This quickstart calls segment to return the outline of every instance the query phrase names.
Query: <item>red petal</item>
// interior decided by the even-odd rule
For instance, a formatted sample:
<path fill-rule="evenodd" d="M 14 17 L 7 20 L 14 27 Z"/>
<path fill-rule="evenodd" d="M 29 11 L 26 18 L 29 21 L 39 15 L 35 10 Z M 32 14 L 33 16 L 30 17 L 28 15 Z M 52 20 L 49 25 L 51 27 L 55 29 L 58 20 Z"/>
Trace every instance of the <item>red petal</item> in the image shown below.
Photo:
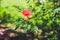
<path fill-rule="evenodd" d="M 31 15 L 31 11 L 29 10 L 23 10 L 22 14 L 25 16 L 30 16 Z"/>

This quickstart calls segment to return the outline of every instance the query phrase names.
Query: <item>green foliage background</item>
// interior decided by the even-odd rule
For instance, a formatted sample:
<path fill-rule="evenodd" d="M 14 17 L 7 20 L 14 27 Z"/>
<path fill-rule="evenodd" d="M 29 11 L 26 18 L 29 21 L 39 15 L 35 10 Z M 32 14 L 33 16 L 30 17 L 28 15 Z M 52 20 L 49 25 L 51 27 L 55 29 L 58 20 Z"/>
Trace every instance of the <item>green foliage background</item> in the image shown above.
<path fill-rule="evenodd" d="M 48 40 L 57 40 L 57 38 L 56 38 L 56 32 L 57 30 L 60 30 L 60 17 L 59 16 L 60 16 L 60 7 L 56 8 L 58 6 L 58 2 L 54 2 L 52 0 L 45 0 L 44 2 L 43 0 L 0 0 L 0 20 L 1 20 L 1 22 L 0 25 L 4 25 L 8 27 L 11 27 L 12 29 L 17 30 L 23 28 L 24 32 L 28 32 L 29 31 L 29 32 L 32 32 L 37 35 L 38 34 L 38 30 L 43 30 L 46 31 L 45 33 L 45 35 L 47 35 L 49 37 L 47 38 Z M 22 15 L 22 13 L 21 13 L 24 9 L 28 9 L 32 11 L 32 14 L 30 19 L 27 19 Z M 53 31 L 53 34 L 50 34 L 50 31 Z M 48 34 L 50 34 L 51 37 L 50 38 Z M 48 30 L 50 30 L 49 32 L 47 32 Z M 14 24 L 12 25 L 12 24 Z M 52 36 L 54 36 L 52 37 Z M 9 26 L 10 25 L 10 26 Z M 47 34 L 46 34 L 47 33 Z"/>

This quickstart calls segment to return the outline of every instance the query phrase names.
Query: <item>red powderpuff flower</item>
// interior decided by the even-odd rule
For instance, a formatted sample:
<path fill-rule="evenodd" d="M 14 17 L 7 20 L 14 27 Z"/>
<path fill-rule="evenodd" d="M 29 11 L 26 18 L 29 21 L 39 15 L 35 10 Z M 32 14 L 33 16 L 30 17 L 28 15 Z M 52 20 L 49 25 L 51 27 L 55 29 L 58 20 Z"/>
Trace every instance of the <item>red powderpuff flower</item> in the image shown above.
<path fill-rule="evenodd" d="M 25 17 L 29 18 L 32 12 L 30 10 L 26 9 L 22 11 L 22 13 Z"/>

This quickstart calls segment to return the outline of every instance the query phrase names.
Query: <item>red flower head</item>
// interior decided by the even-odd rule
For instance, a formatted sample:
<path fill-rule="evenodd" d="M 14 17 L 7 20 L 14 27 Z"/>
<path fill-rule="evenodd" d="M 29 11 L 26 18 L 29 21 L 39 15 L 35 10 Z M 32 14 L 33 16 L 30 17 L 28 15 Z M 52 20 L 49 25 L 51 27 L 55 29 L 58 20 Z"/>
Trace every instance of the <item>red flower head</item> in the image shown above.
<path fill-rule="evenodd" d="M 25 17 L 29 18 L 32 12 L 30 10 L 26 9 L 27 10 L 23 10 L 22 13 Z"/>

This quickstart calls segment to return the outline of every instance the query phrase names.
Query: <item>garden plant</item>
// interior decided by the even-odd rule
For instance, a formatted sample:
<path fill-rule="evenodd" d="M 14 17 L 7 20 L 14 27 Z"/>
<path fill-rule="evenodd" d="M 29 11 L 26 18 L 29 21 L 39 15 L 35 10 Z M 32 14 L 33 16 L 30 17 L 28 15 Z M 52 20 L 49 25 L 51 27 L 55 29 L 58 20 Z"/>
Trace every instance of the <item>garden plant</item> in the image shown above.
<path fill-rule="evenodd" d="M 7 27 L 6 31 L 7 30 L 11 29 L 12 31 L 11 32 L 15 31 L 14 32 L 15 34 L 15 32 L 19 33 L 19 32 L 23 34 L 21 35 L 23 35 L 27 34 L 25 35 L 30 34 L 27 36 L 31 35 L 31 38 L 29 38 L 31 40 L 59 40 L 60 38 L 59 39 L 60 35 L 59 36 L 60 32 L 60 0 L 0 0 L 0 28 L 3 28 L 1 29 L 0 29 L 1 31 L 5 31 L 5 27 L 6 29 Z M 0 32 L 1 35 L 5 34 L 1 32 Z M 23 40 L 21 39 L 16 39 L 19 40 Z M 24 37 L 27 38 L 28 38 L 28 37 Z M 25 39 L 27 40 L 29 40 L 27 39 Z"/>

